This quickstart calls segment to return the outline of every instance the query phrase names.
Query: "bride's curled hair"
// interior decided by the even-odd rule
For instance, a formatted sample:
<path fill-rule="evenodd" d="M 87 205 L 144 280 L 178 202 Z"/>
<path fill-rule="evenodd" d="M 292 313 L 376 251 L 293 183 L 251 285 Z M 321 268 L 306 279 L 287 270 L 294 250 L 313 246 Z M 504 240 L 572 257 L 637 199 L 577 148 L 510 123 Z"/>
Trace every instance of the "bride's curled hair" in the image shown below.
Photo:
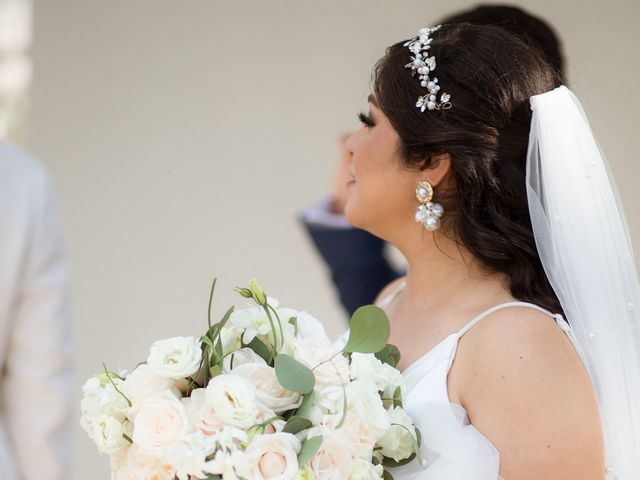
<path fill-rule="evenodd" d="M 377 102 L 401 139 L 401 156 L 407 167 L 415 169 L 428 168 L 433 155 L 448 152 L 452 158 L 453 192 L 436 188 L 433 200 L 442 204 L 446 212 L 441 230 L 462 244 L 491 270 L 505 273 L 509 276 L 511 294 L 517 299 L 537 304 L 554 312 L 562 312 L 561 306 L 546 277 L 536 247 L 529 214 L 525 181 L 525 169 L 531 114 L 529 98 L 559 86 L 559 76 L 537 50 L 497 27 L 458 24 L 444 26 L 434 34 L 429 54 L 437 58 L 437 66 L 431 77 L 437 77 L 443 92 L 450 93 L 452 107 L 447 110 L 420 111 L 414 104 L 427 91 L 405 66 L 410 60 L 411 53 L 402 41 L 390 47 L 373 71 L 373 89 Z"/>

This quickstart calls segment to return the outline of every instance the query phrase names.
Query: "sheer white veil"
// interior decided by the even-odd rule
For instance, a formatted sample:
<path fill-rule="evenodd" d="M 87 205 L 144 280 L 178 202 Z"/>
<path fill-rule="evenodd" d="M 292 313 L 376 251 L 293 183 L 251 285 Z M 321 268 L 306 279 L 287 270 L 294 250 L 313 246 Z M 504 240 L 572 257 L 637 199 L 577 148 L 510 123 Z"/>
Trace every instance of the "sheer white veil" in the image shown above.
<path fill-rule="evenodd" d="M 640 479 L 640 288 L 629 234 L 622 206 L 605 158 L 595 140 L 581 105 L 570 90 L 562 86 L 548 92 L 530 98 L 532 117 L 526 171 L 528 201 L 537 248 L 547 276 L 560 301 L 578 344 L 579 353 L 592 380 L 598 401 L 604 436 L 608 479 Z"/>

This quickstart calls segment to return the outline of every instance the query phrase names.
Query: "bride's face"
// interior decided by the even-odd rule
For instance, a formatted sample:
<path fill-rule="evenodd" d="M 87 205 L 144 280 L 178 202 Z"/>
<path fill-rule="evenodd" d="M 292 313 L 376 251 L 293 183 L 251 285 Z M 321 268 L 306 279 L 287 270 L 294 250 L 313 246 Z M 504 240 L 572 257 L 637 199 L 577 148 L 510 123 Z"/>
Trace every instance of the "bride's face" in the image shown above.
<path fill-rule="evenodd" d="M 378 107 L 374 97 L 369 96 L 369 111 L 360 115 L 363 126 L 349 137 L 345 144 L 346 149 L 351 155 L 349 170 L 354 180 L 349 182 L 347 200 L 345 206 L 345 214 L 349 222 L 354 226 L 365 229 L 384 239 L 392 241 L 394 231 L 400 233 L 401 227 L 406 227 L 412 220 L 417 204 L 415 193 L 416 182 L 419 173 L 410 171 L 402 163 L 400 152 L 401 140 L 386 116 Z"/>

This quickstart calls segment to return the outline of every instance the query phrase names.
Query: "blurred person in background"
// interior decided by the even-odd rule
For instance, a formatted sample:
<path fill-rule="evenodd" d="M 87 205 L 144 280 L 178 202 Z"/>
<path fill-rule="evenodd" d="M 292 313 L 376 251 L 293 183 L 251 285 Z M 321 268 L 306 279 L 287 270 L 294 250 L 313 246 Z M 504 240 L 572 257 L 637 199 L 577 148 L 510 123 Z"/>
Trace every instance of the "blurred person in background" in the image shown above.
<path fill-rule="evenodd" d="M 61 480 L 70 478 L 71 444 L 74 405 L 72 356 L 73 352 L 68 270 L 66 254 L 56 199 L 49 176 L 40 162 L 17 148 L 0 141 L 0 450 L 0 479 L 5 480 Z"/>
<path fill-rule="evenodd" d="M 344 147 L 350 133 L 343 133 L 339 139 L 340 159 L 334 172 L 332 196 L 302 212 L 301 219 L 317 249 L 330 271 L 333 282 L 338 291 L 341 303 L 350 315 L 360 306 L 372 303 L 383 287 L 403 274 L 395 269 L 384 255 L 385 242 L 367 231 L 352 227 L 344 217 L 344 206 L 347 194 L 347 183 L 351 178 L 346 167 L 350 159 L 348 151 Z M 498 26 L 517 36 L 526 43 L 539 49 L 559 74 L 562 83 L 566 84 L 561 41 L 550 26 L 543 20 L 517 7 L 506 5 L 480 5 L 469 10 L 456 13 L 437 22 L 442 24 L 461 23 Z"/>

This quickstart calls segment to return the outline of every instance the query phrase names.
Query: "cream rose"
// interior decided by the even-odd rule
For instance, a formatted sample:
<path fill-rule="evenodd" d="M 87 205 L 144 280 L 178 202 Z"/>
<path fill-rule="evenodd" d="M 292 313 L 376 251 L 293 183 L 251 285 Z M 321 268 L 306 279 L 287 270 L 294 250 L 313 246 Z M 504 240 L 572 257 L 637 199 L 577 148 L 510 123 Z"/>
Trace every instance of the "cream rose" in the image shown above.
<path fill-rule="evenodd" d="M 391 425 L 378 444 L 381 448 L 380 452 L 386 457 L 392 458 L 396 461 L 400 461 L 409 457 L 414 451 L 414 440 L 416 436 L 415 428 L 411 419 L 401 407 L 394 407 L 389 410 L 389 414 Z"/>
<path fill-rule="evenodd" d="M 340 428 L 336 428 L 343 416 L 341 407 L 336 413 L 325 416 L 323 422 L 335 431 L 336 435 L 342 438 L 353 448 L 355 456 L 365 459 L 370 460 L 377 440 L 382 437 L 390 425 L 389 416 L 383 405 L 374 382 L 366 378 L 352 381 L 346 388 L 347 402 L 347 411 L 343 422 Z"/>
<path fill-rule="evenodd" d="M 192 390 L 190 397 L 182 398 L 182 402 L 185 408 L 189 420 L 192 426 L 205 434 L 211 434 L 221 429 L 223 424 L 213 407 L 206 399 L 206 388 Z"/>
<path fill-rule="evenodd" d="M 275 373 L 275 369 L 263 363 L 244 363 L 234 368 L 230 373 L 244 378 L 256 387 L 256 395 L 258 400 L 278 414 L 298 407 L 302 400 L 302 396 L 298 393 L 284 389 L 280 384 Z"/>
<path fill-rule="evenodd" d="M 127 416 L 132 420 L 134 420 L 140 405 L 146 398 L 153 396 L 165 390 L 169 390 L 177 396 L 178 391 L 171 379 L 158 375 L 152 368 L 144 364 L 138 366 L 134 371 L 129 374 L 119 387 L 119 388 L 133 404 L 127 411 Z"/>
<path fill-rule="evenodd" d="M 308 367 L 312 369 L 316 379 L 316 385 L 320 388 L 331 386 L 346 384 L 349 382 L 349 364 L 347 359 L 335 349 L 334 345 L 327 340 L 312 338 L 303 338 L 296 341 L 294 352 L 294 358 Z"/>
<path fill-rule="evenodd" d="M 114 472 L 116 480 L 145 480 L 149 479 L 160 480 L 174 480 L 174 468 L 156 456 L 147 454 L 140 450 L 136 444 L 132 444 L 128 450 L 126 456 L 122 459 L 121 464 Z"/>
<path fill-rule="evenodd" d="M 245 379 L 236 375 L 222 374 L 211 379 L 206 388 L 206 402 L 213 407 L 213 409 L 223 423 L 242 428 L 247 428 L 255 424 L 258 413 L 259 413 L 255 389 L 252 384 Z"/>
<path fill-rule="evenodd" d="M 314 474 L 317 480 L 348 480 L 352 474 L 353 466 L 353 452 L 350 444 L 340 437 L 332 430 L 326 426 L 314 427 L 308 431 L 307 438 L 322 435 L 322 442 L 314 457 L 309 462 L 309 467 Z"/>
<path fill-rule="evenodd" d="M 202 354 L 199 340 L 194 337 L 176 337 L 154 342 L 151 347 L 147 362 L 150 368 L 157 374 L 161 376 L 178 380 L 188 377 L 196 373 L 199 368 Z"/>
<path fill-rule="evenodd" d="M 245 451 L 246 461 L 242 468 L 241 475 L 254 480 L 292 480 L 298 472 L 297 454 L 300 449 L 300 441 L 293 435 L 288 433 L 280 432 L 272 434 L 261 435 L 254 438 Z"/>
<path fill-rule="evenodd" d="M 376 434 L 368 423 L 366 416 L 352 409 L 348 411 L 340 428 L 336 429 L 337 423 L 341 420 L 342 414 L 332 416 L 328 418 L 328 425 L 333 429 L 337 435 L 345 440 L 352 448 L 356 457 L 370 460 L 372 456 L 374 447 L 377 439 Z"/>
<path fill-rule="evenodd" d="M 164 448 L 174 445 L 182 440 L 189 431 L 190 427 L 184 406 L 176 396 L 166 390 L 156 395 L 148 398 L 141 403 L 134 423 L 133 434 L 133 442 L 147 452 L 153 454 L 161 454 Z"/>

